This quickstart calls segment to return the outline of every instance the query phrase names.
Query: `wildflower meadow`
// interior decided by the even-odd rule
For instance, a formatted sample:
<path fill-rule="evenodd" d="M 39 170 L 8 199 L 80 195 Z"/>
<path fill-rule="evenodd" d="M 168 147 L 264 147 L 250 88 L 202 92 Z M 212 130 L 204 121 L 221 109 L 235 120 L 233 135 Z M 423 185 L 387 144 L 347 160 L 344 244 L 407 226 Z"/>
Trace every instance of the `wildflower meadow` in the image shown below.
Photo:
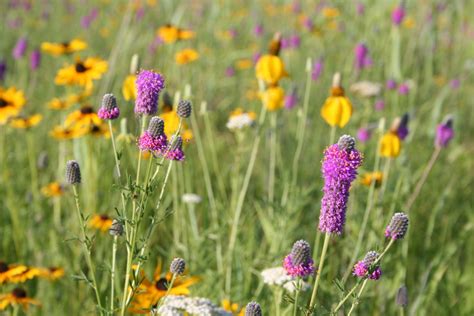
<path fill-rule="evenodd" d="M 285 0 L 237 1 L 203 0 L 1 0 L 0 13 L 0 315 L 209 315 L 239 316 L 328 315 L 474 315 L 473 115 L 474 97 L 474 1 L 462 0 L 386 0 Z"/>

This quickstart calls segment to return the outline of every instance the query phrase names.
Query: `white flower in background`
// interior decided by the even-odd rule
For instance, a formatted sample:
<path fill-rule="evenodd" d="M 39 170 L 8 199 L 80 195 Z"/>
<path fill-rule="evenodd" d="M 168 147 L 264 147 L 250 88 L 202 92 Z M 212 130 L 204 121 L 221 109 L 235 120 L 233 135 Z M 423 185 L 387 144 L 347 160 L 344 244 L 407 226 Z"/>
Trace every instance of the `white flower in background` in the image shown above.
<path fill-rule="evenodd" d="M 382 90 L 382 85 L 379 83 L 372 82 L 366 81 L 362 81 L 352 84 L 350 87 L 350 91 L 361 96 L 362 97 L 371 97 L 376 96 L 380 94 Z"/>
<path fill-rule="evenodd" d="M 197 315 L 204 316 L 232 316 L 232 313 L 228 312 L 221 308 L 213 304 L 210 300 L 206 298 L 192 297 L 169 295 L 164 300 L 163 304 L 157 310 L 153 311 L 156 315 L 167 316 Z"/>
<path fill-rule="evenodd" d="M 295 290 L 295 278 L 287 274 L 286 270 L 282 267 L 276 267 L 274 268 L 269 268 L 262 271 L 261 275 L 265 284 L 275 286 L 279 286 L 285 288 L 287 291 L 292 292 Z M 302 282 L 302 291 L 308 290 L 311 286 L 306 282 Z"/>
<path fill-rule="evenodd" d="M 231 113 L 228 121 L 226 125 L 226 127 L 230 129 L 230 130 L 234 130 L 241 129 L 245 127 L 252 126 L 254 123 L 256 118 L 256 114 L 253 112 L 244 112 L 241 108 L 237 108 Z"/>
<path fill-rule="evenodd" d="M 201 202 L 202 200 L 202 199 L 199 195 L 192 193 L 186 193 L 182 195 L 182 201 L 185 203 L 193 204 L 197 204 Z"/>

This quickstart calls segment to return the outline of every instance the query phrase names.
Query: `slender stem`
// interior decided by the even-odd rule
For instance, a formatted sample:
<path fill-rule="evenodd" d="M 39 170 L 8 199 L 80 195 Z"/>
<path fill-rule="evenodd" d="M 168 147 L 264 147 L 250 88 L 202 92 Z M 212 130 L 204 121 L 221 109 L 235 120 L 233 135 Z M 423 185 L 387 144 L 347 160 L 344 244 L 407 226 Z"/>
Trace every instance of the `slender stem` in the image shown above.
<path fill-rule="evenodd" d="M 270 124 L 271 122 L 270 147 L 270 158 L 269 167 L 268 190 L 268 197 L 269 203 L 273 203 L 274 197 L 275 170 L 276 168 L 276 157 L 277 137 L 276 133 L 277 127 L 277 114 L 275 113 L 271 113 L 271 117 Z"/>
<path fill-rule="evenodd" d="M 359 279 L 355 285 L 353 287 L 346 295 L 338 304 L 334 309 L 332 313 L 333 314 L 334 314 L 342 307 L 345 302 L 352 294 L 357 288 L 361 283 L 363 279 Z"/>
<path fill-rule="evenodd" d="M 383 173 L 383 177 L 382 186 L 379 195 L 379 199 L 382 200 L 388 184 L 390 171 L 391 165 L 393 158 L 389 158 L 385 161 Z"/>
<path fill-rule="evenodd" d="M 369 279 L 365 279 L 358 293 L 355 298 L 347 315 L 350 316 L 355 308 L 356 305 L 358 305 L 359 300 L 366 285 Z"/>
<path fill-rule="evenodd" d="M 160 300 L 156 308 L 156 310 L 160 310 L 159 309 L 162 305 L 167 296 L 170 294 L 171 290 L 173 287 L 173 285 L 177 277 L 177 275 L 175 274 L 173 274 L 169 284 L 167 286 L 167 290 L 165 294 Z"/>
<path fill-rule="evenodd" d="M 31 179 L 31 186 L 32 194 L 34 198 L 35 202 L 35 204 L 38 203 L 39 199 L 40 198 L 38 192 L 39 194 L 38 187 L 39 187 L 38 180 L 38 171 L 36 167 L 35 155 L 34 146 L 33 134 L 28 132 L 26 138 L 27 136 L 28 155 L 28 159 L 30 171 Z"/>
<path fill-rule="evenodd" d="M 335 142 L 336 134 L 336 126 L 332 126 L 331 129 L 330 136 L 330 140 L 329 145 L 331 145 Z"/>
<path fill-rule="evenodd" d="M 298 302 L 301 286 L 301 281 L 299 277 L 296 282 L 297 283 L 296 285 L 295 292 L 296 290 L 295 296 L 293 312 L 293 316 L 297 316 L 298 306 Z"/>
<path fill-rule="evenodd" d="M 115 283 L 116 263 L 117 241 L 118 237 L 119 236 L 114 236 L 113 242 L 112 257 L 111 276 L 111 288 L 110 305 L 112 316 L 114 313 L 114 293 Z"/>
<path fill-rule="evenodd" d="M 311 298 L 309 305 L 309 309 L 311 312 L 314 308 L 316 301 L 317 292 L 321 274 L 322 274 L 325 259 L 330 238 L 330 234 L 326 232 L 323 247 L 319 263 L 316 277 L 312 293 Z"/>
<path fill-rule="evenodd" d="M 276 316 L 280 316 L 281 314 L 281 307 L 282 293 L 282 288 L 278 287 L 275 291 L 276 291 L 275 298 L 276 296 L 275 302 L 275 306 Z"/>
<path fill-rule="evenodd" d="M 121 177 L 120 164 L 119 158 L 118 157 L 118 153 L 116 147 L 115 139 L 112 126 L 111 120 L 108 120 L 108 124 L 109 130 L 111 136 L 111 140 L 113 148 L 115 161 L 116 166 L 117 174 L 119 178 Z"/>
<path fill-rule="evenodd" d="M 99 291 L 96 280 L 94 268 L 92 262 L 90 248 L 91 246 L 88 241 L 85 229 L 85 225 L 83 215 L 80 208 L 79 198 L 77 190 L 76 185 L 72 185 L 74 198 L 75 199 L 76 211 L 79 223 L 81 228 L 82 238 L 83 238 L 82 243 L 84 249 L 84 253 L 86 258 L 86 262 L 90 271 L 92 282 L 92 286 L 94 290 L 98 306 L 101 314 L 103 310 L 102 308 Z"/>

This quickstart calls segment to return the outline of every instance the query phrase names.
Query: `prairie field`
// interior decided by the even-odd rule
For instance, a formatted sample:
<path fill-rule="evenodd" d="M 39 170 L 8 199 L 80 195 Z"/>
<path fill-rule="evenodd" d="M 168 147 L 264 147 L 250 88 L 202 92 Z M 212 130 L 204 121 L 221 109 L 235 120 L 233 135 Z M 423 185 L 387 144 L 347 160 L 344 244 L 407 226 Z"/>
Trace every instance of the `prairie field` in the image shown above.
<path fill-rule="evenodd" d="M 342 315 L 474 315 L 474 217 L 473 213 L 474 97 L 474 1 L 460 0 L 381 1 L 367 0 L 335 1 L 113 0 L 1 0 L 0 11 L 0 315 L 225 315 L 229 316 Z"/>

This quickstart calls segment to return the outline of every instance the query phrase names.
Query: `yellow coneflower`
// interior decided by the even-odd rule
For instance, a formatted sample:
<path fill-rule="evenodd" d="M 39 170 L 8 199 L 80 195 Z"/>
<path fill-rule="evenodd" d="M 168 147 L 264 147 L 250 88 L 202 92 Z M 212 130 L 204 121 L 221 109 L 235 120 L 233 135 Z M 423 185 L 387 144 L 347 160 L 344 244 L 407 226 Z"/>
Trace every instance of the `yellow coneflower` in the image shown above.
<path fill-rule="evenodd" d="M 41 121 L 43 117 L 41 114 L 36 114 L 29 117 L 17 117 L 12 119 L 10 124 L 13 128 L 24 129 L 30 128 L 35 126 L 39 124 Z"/>
<path fill-rule="evenodd" d="M 166 43 L 173 43 L 179 40 L 184 40 L 193 38 L 195 35 L 194 31 L 181 29 L 175 26 L 169 24 L 159 28 L 156 33 L 157 36 Z"/>
<path fill-rule="evenodd" d="M 26 100 L 23 91 L 19 90 L 18 91 L 15 87 L 11 87 L 6 89 L 0 87 L 0 125 L 5 124 L 9 119 L 18 115 L 26 102 Z"/>
<path fill-rule="evenodd" d="M 81 40 L 77 39 L 72 40 L 68 42 L 58 43 L 45 42 L 41 44 L 41 48 L 43 51 L 55 56 L 63 55 L 65 54 L 69 54 L 83 50 L 87 48 L 87 43 Z"/>
<path fill-rule="evenodd" d="M 28 269 L 26 266 L 22 265 L 10 265 L 2 261 L 0 261 L 0 285 L 9 282 L 11 278 L 17 275 L 22 273 Z"/>
<path fill-rule="evenodd" d="M 122 87 L 122 93 L 126 101 L 133 100 L 137 99 L 136 98 L 137 93 L 135 81 L 136 81 L 136 75 L 131 74 L 133 75 L 128 75 L 124 81 Z"/>
<path fill-rule="evenodd" d="M 88 131 L 83 128 L 78 128 L 74 126 L 67 127 L 61 126 L 55 126 L 51 132 L 50 130 L 50 135 L 54 138 L 60 140 L 68 140 L 78 138 L 84 135 Z"/>
<path fill-rule="evenodd" d="M 63 277 L 65 273 L 65 272 L 63 268 L 55 267 L 48 267 L 50 268 L 45 268 L 41 269 L 40 274 L 39 276 L 45 278 L 49 280 L 56 280 Z"/>
<path fill-rule="evenodd" d="M 7 307 L 12 306 L 20 305 L 26 310 L 28 309 L 29 305 L 41 305 L 39 301 L 35 299 L 31 298 L 28 297 L 26 292 L 24 289 L 20 288 L 15 288 L 12 292 L 5 294 L 1 294 L 0 297 L 0 310 L 5 310 Z"/>
<path fill-rule="evenodd" d="M 101 214 L 103 215 L 94 215 L 90 221 L 89 224 L 90 227 L 100 230 L 102 232 L 107 232 L 111 226 L 113 221 L 113 219 L 107 215 Z"/>
<path fill-rule="evenodd" d="M 73 65 L 68 65 L 58 71 L 55 80 L 55 84 L 60 85 L 78 85 L 83 86 L 88 88 L 92 87 L 93 80 L 99 80 L 102 76 L 107 70 L 108 65 L 107 62 L 99 58 L 94 58 L 90 57 L 83 60 L 78 59 Z"/>
<path fill-rule="evenodd" d="M 371 186 L 372 182 L 375 182 L 375 187 L 379 187 L 381 185 L 383 178 L 383 173 L 378 171 L 374 172 L 367 173 L 363 175 L 361 181 L 360 179 L 361 184 L 365 185 L 366 186 Z"/>
<path fill-rule="evenodd" d="M 241 307 L 236 303 L 231 302 L 229 299 L 224 299 L 221 301 L 221 305 L 223 309 L 231 313 L 236 316 L 241 316 L 245 315 L 245 307 Z"/>
<path fill-rule="evenodd" d="M 278 86 L 271 86 L 266 89 L 261 95 L 262 102 L 268 111 L 275 111 L 284 107 L 284 98 L 285 94 L 283 88 L 282 88 Z"/>
<path fill-rule="evenodd" d="M 256 75 L 257 79 L 261 79 L 268 84 L 275 84 L 284 77 L 289 76 L 285 69 L 284 64 L 280 57 L 273 55 L 268 54 L 261 56 L 257 62 L 256 67 Z"/>
<path fill-rule="evenodd" d="M 23 283 L 36 277 L 40 275 L 40 269 L 35 267 L 27 267 L 27 269 L 22 272 L 18 274 L 13 275 L 9 278 L 9 282 L 12 283 Z"/>
<path fill-rule="evenodd" d="M 395 131 L 390 130 L 382 137 L 381 141 L 380 150 L 380 154 L 382 157 L 393 158 L 397 157 L 400 153 L 401 149 L 401 141 L 399 137 Z"/>
<path fill-rule="evenodd" d="M 47 197 L 56 197 L 60 196 L 64 194 L 64 189 L 62 185 L 57 182 L 53 182 L 45 186 L 41 189 L 42 194 Z"/>
<path fill-rule="evenodd" d="M 344 127 L 349 121 L 353 111 L 352 105 L 349 99 L 345 96 L 344 91 L 340 84 L 340 74 L 336 73 L 333 78 L 333 84 L 331 90 L 331 94 L 326 100 L 321 109 L 321 116 L 329 125 L 333 127 L 335 126 Z"/>
<path fill-rule="evenodd" d="M 199 54 L 196 50 L 189 48 L 187 48 L 180 51 L 175 54 L 175 60 L 178 65 L 184 65 L 192 62 L 198 59 L 199 58 Z"/>
<path fill-rule="evenodd" d="M 131 311 L 135 313 L 149 313 L 150 309 L 164 296 L 166 295 L 172 276 L 173 275 L 169 272 L 162 276 L 161 264 L 158 264 L 152 280 L 148 280 L 143 274 L 142 277 L 143 281 L 138 288 L 131 307 Z M 189 287 L 199 281 L 198 277 L 179 276 L 174 282 L 172 288 L 169 289 L 169 294 L 174 295 L 189 295 L 190 292 Z"/>

